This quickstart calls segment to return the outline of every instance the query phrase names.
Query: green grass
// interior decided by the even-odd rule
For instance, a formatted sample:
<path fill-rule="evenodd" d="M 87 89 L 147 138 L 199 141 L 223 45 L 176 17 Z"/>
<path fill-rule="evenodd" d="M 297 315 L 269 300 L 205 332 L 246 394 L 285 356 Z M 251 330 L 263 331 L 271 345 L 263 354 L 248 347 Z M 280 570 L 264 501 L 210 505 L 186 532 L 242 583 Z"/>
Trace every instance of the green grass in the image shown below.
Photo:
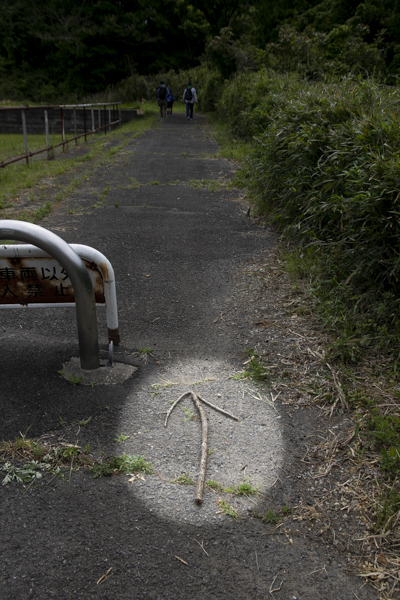
<path fill-rule="evenodd" d="M 217 505 L 222 512 L 228 516 L 233 517 L 231 518 L 237 519 L 239 515 L 235 508 L 229 503 L 225 500 L 224 499 L 220 499 L 217 501 Z"/>
<path fill-rule="evenodd" d="M 270 523 L 277 523 L 279 522 L 279 518 L 275 511 L 273 510 L 269 510 L 262 516 L 262 520 L 265 522 Z"/>
<path fill-rule="evenodd" d="M 122 443 L 129 439 L 130 436 L 124 435 L 125 434 L 121 434 L 117 436 L 116 437 L 114 441 L 118 443 Z"/>
<path fill-rule="evenodd" d="M 155 122 L 155 114 L 149 113 L 142 118 L 133 120 L 111 133 L 96 135 L 94 143 L 90 136 L 88 145 L 80 139 L 79 147 L 88 148 L 89 152 L 78 157 L 74 152 L 75 144 L 67 144 L 67 151 L 64 155 L 61 150 L 57 150 L 54 160 L 49 161 L 44 157 L 33 157 L 28 165 L 23 161 L 8 166 L 1 170 L 0 213 L 0 218 L 15 218 L 27 221 L 38 222 L 51 211 L 54 202 L 63 201 L 80 185 L 81 181 L 87 180 L 92 169 L 115 160 L 119 153 L 124 151 L 125 146 L 132 137 L 140 134 L 154 126 Z M 57 177 L 73 175 L 72 182 L 63 187 L 56 184 Z M 25 194 L 33 201 L 30 206 L 20 210 L 19 206 Z M 5 151 L 12 151 L 16 143 L 15 138 L 3 142 Z M 114 140 L 119 142 L 117 146 L 108 149 L 107 144 Z"/>
<path fill-rule="evenodd" d="M 186 473 L 178 477 L 174 480 L 173 479 L 173 483 L 177 483 L 181 485 L 194 485 L 195 483 L 193 479 L 190 476 L 188 472 L 186 472 Z"/>
<path fill-rule="evenodd" d="M 184 420 L 185 423 L 191 420 L 195 420 L 196 419 L 196 415 L 195 414 L 192 410 L 187 407 L 182 407 L 182 411 L 183 411 L 185 415 Z"/>
<path fill-rule="evenodd" d="M 154 472 L 152 465 L 146 461 L 143 457 L 139 456 L 123 454 L 121 457 L 113 457 L 106 461 L 99 463 L 93 465 L 92 470 L 93 478 L 96 478 L 104 476 L 110 476 L 117 472 L 128 474 L 136 472 L 142 472 L 146 474 L 150 474 Z"/>
<path fill-rule="evenodd" d="M 256 487 L 253 486 L 250 482 L 250 480 L 245 478 L 242 483 L 235 487 L 234 490 L 235 495 L 240 496 L 247 496 L 258 495 L 260 492 L 260 486 Z"/>
<path fill-rule="evenodd" d="M 222 158 L 227 158 L 225 159 L 236 161 L 241 164 L 245 162 L 251 149 L 251 144 L 237 137 L 231 135 L 231 129 L 229 124 L 221 121 L 216 113 L 209 113 L 208 117 L 212 125 L 213 134 L 220 147 L 218 155 Z"/>
<path fill-rule="evenodd" d="M 0 134 L 0 162 L 6 161 L 8 159 L 24 154 L 25 152 L 23 135 L 22 134 Z M 28 146 L 28 152 L 32 152 L 46 147 L 46 136 L 37 134 L 28 134 L 27 138 Z M 61 142 L 61 134 L 51 134 L 49 137 L 50 145 L 53 145 Z M 43 156 L 47 155 L 43 152 Z"/>
<path fill-rule="evenodd" d="M 152 348 L 148 347 L 141 347 L 139 350 L 140 353 L 144 355 L 148 355 L 152 354 L 154 350 Z"/>

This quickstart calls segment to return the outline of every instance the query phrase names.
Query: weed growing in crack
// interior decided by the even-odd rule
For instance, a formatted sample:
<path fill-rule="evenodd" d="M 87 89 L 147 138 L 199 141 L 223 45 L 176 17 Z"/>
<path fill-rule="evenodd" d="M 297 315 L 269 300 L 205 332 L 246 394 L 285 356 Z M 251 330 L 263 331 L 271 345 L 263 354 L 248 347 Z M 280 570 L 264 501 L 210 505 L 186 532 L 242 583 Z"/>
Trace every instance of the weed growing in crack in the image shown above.
<path fill-rule="evenodd" d="M 139 352 L 144 355 L 151 355 L 153 353 L 153 349 L 149 347 L 143 347 L 139 349 Z"/>
<path fill-rule="evenodd" d="M 79 425 L 85 428 L 88 426 L 92 419 L 91 415 L 90 417 L 81 420 L 76 422 Z"/>
<path fill-rule="evenodd" d="M 185 416 L 184 421 L 185 423 L 193 419 L 194 420 L 196 419 L 196 415 L 194 414 L 192 410 L 186 407 L 182 407 L 182 411 L 184 412 Z"/>
<path fill-rule="evenodd" d="M 208 486 L 215 491 L 221 491 L 223 490 L 223 486 L 218 482 L 214 480 L 210 480 L 206 482 L 207 486 Z"/>
<path fill-rule="evenodd" d="M 195 484 L 194 480 L 190 477 L 189 472 L 186 472 L 186 473 L 178 477 L 174 480 L 173 479 L 173 483 L 177 483 L 181 485 L 193 485 Z"/>
<path fill-rule="evenodd" d="M 238 496 L 248 496 L 257 495 L 261 492 L 259 492 L 260 486 L 256 487 L 253 486 L 250 482 L 250 480 L 245 478 L 242 483 L 235 487 L 234 490 L 234 494 Z"/>
<path fill-rule="evenodd" d="M 219 499 L 218 501 L 217 499 L 217 505 L 220 510 L 225 514 L 235 519 L 239 517 L 238 513 L 233 506 L 223 499 Z"/>
<path fill-rule="evenodd" d="M 68 382 L 75 386 L 80 384 L 83 378 L 83 376 L 78 376 L 73 373 L 71 375 L 66 378 Z"/>
<path fill-rule="evenodd" d="M 116 437 L 114 441 L 118 443 L 122 443 L 129 439 L 130 436 L 126 436 L 126 435 L 121 434 L 117 436 Z"/>
<path fill-rule="evenodd" d="M 275 511 L 273 510 L 269 510 L 261 517 L 262 521 L 269 523 L 275 523 L 275 524 L 279 522 L 279 518 Z"/>
<path fill-rule="evenodd" d="M 154 472 L 152 465 L 146 461 L 143 457 L 139 456 L 123 454 L 121 457 L 112 457 L 107 461 L 95 464 L 92 467 L 92 472 L 94 479 L 103 476 L 110 476 L 114 474 L 121 473 L 130 474 L 136 472 L 142 472 L 146 474 L 150 474 Z"/>

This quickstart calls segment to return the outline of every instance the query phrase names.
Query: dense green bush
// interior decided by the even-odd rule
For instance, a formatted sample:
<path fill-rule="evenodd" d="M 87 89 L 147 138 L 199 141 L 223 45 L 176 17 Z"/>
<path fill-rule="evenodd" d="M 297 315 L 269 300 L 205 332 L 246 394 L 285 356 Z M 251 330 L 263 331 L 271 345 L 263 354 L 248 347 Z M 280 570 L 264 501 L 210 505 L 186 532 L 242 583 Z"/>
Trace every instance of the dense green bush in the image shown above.
<path fill-rule="evenodd" d="M 266 71 L 255 74 L 236 77 L 225 89 L 219 108 L 228 116 L 235 135 L 252 136 L 254 140 L 247 177 L 259 212 L 269 216 L 280 230 L 289 235 L 320 263 L 322 270 L 316 291 L 327 313 L 327 318 L 335 321 L 347 341 L 355 336 L 363 343 L 368 344 L 375 338 L 381 343 L 399 345 L 400 249 L 400 94 L 397 89 L 380 86 L 371 80 L 357 80 L 345 79 L 335 84 L 309 83 L 294 77 L 282 77 Z M 354 358 L 354 352 L 341 349 L 341 358 Z"/>

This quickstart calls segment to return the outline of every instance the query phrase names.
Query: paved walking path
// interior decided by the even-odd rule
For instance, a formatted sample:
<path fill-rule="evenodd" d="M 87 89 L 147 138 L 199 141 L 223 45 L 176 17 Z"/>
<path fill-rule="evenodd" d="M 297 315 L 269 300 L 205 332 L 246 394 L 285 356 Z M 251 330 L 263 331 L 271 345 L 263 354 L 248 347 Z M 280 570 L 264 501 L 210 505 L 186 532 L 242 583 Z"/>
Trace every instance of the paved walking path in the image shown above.
<path fill-rule="evenodd" d="M 89 444 L 93 451 L 145 455 L 158 473 L 133 482 L 123 475 L 94 480 L 85 472 L 72 473 L 69 483 L 47 479 L 25 491 L 13 484 L 0 488 L 0 597 L 9 600 L 39 599 L 84 600 L 89 598 L 177 600 L 224 599 L 371 599 L 376 596 L 356 578 L 347 576 L 332 555 L 332 548 L 312 543 L 297 523 L 286 521 L 280 530 L 253 517 L 254 512 L 266 513 L 276 489 L 276 502 L 293 506 L 297 499 L 296 479 L 283 480 L 299 450 L 299 433 L 289 433 L 293 427 L 271 404 L 268 392 L 232 377 L 243 368 L 244 350 L 263 334 L 250 320 L 246 331 L 239 315 L 251 308 L 245 271 L 253 259 L 275 247 L 275 235 L 249 221 L 238 190 L 228 188 L 235 166 L 215 157 L 218 149 L 202 116 L 189 123 L 178 113 L 165 123 L 130 141 L 110 165 L 92 172 L 88 181 L 77 190 L 68 209 L 62 207 L 41 223 L 69 242 L 87 244 L 105 253 L 115 268 L 122 341 L 120 355 L 136 361 L 139 371 L 122 385 L 85 387 L 70 385 L 57 372 L 78 352 L 74 312 L 69 309 L 33 311 L 2 311 L 1 316 L 2 346 L 0 439 L 12 439 L 29 428 L 28 436 L 48 435 L 55 443 Z M 163 414 L 180 394 L 191 389 L 239 416 L 239 424 L 207 408 L 210 427 L 208 477 L 231 489 L 246 477 L 268 496 L 234 497 L 207 489 L 202 507 L 194 505 L 194 487 L 173 483 L 176 477 L 186 474 L 196 480 L 200 450 L 199 422 L 191 417 L 195 410 L 188 400 L 176 408 L 166 429 Z M 216 504 L 220 497 L 234 506 L 240 517 L 237 521 L 223 514 Z M 98 309 L 100 340 L 105 348 L 106 331 L 104 310 Z M 311 424 L 299 410 L 296 425 L 305 436 Z M 139 348 L 153 348 L 151 356 L 138 353 Z M 129 438 L 123 443 L 113 442 L 121 434 Z M 78 422 L 92 417 L 86 429 Z M 108 579 L 96 583 L 109 570 Z"/>

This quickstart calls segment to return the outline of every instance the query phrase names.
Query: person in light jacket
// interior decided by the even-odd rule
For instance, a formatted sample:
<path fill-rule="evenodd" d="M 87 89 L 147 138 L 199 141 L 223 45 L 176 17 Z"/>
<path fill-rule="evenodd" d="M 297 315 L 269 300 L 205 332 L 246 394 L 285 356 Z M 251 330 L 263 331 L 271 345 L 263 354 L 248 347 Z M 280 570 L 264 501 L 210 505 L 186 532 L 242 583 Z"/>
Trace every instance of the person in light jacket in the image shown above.
<path fill-rule="evenodd" d="M 183 95 L 183 100 L 186 104 L 186 112 L 187 120 L 193 120 L 193 111 L 194 103 L 197 103 L 197 97 L 195 88 L 192 85 L 190 81 L 185 89 Z"/>

